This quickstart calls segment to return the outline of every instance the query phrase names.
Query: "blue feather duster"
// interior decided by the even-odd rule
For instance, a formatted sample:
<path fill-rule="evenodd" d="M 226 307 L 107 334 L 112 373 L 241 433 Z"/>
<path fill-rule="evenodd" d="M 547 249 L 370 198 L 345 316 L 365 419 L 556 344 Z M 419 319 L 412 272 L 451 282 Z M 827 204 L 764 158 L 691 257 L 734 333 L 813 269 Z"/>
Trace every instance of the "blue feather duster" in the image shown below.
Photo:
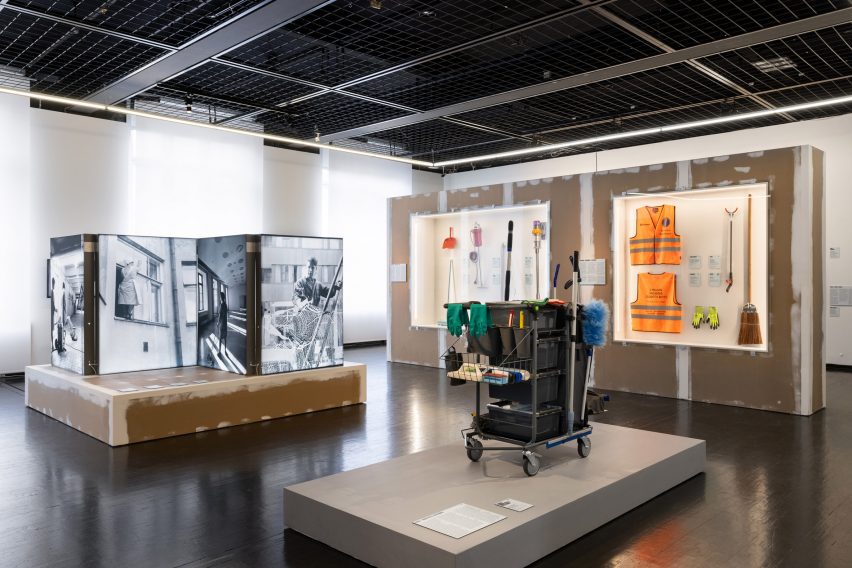
<path fill-rule="evenodd" d="M 605 345 L 609 326 L 610 311 L 608 305 L 601 300 L 594 299 L 584 305 L 582 311 L 582 328 L 583 340 L 586 345 L 601 347 Z"/>

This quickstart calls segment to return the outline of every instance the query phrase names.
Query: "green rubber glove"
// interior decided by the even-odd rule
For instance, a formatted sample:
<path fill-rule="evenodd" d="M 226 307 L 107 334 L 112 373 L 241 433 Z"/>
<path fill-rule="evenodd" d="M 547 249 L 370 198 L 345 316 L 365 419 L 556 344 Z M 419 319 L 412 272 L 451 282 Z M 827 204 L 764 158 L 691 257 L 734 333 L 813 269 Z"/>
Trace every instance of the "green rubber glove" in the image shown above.
<path fill-rule="evenodd" d="M 700 325 L 704 319 L 704 306 L 696 306 L 695 309 L 692 321 L 692 325 L 695 329 L 699 329 Z"/>
<path fill-rule="evenodd" d="M 461 336 L 463 331 L 462 326 L 469 324 L 467 313 L 461 304 L 448 304 L 447 311 L 447 325 L 449 333 L 456 337 Z"/>
<path fill-rule="evenodd" d="M 490 314 L 485 304 L 471 304 L 470 309 L 470 325 L 469 329 L 471 334 L 476 337 L 483 335 L 487 332 L 488 327 L 492 325 Z"/>
<path fill-rule="evenodd" d="M 718 308 L 714 306 L 710 306 L 708 310 L 707 322 L 709 323 L 711 330 L 715 330 L 719 328 Z"/>

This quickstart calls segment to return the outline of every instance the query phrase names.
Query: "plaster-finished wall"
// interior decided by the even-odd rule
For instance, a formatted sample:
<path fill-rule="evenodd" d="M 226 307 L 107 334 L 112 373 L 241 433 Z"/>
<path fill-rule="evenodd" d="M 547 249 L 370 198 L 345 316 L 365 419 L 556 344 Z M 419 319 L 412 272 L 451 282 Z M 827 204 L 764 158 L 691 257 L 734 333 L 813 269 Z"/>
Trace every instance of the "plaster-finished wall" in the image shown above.
<path fill-rule="evenodd" d="M 769 321 L 769 353 L 732 352 L 727 350 L 612 343 L 596 355 L 595 383 L 606 388 L 810 415 L 824 406 L 823 265 L 820 254 L 813 258 L 813 250 L 822 250 L 822 152 L 807 146 L 625 168 L 414 196 L 391 201 L 392 262 L 408 262 L 408 215 L 416 211 L 491 206 L 499 196 L 504 204 L 550 200 L 553 224 L 550 233 L 553 262 L 567 258 L 571 250 L 580 249 L 584 258 L 606 259 L 608 268 L 607 285 L 583 289 L 584 296 L 612 301 L 612 198 L 627 192 L 649 192 L 720 186 L 758 181 L 770 184 L 770 300 L 768 313 L 760 314 Z M 435 366 L 447 339 L 443 331 L 409 329 L 407 308 L 407 283 L 397 283 L 392 288 L 393 341 L 389 348 L 390 359 Z"/>
<path fill-rule="evenodd" d="M 480 168 L 474 171 L 445 175 L 444 190 L 493 185 L 532 179 L 543 179 L 581 173 L 644 166 L 669 162 L 743 153 L 809 144 L 825 152 L 825 246 L 821 252 L 826 268 L 826 287 L 833 285 L 852 286 L 852 225 L 847 221 L 848 212 L 852 207 L 852 192 L 848 188 L 852 173 L 852 113 L 834 118 L 807 121 L 613 150 L 538 161 L 496 168 Z M 848 340 L 852 333 L 852 308 L 840 308 L 835 317 L 826 317 L 826 363 L 852 366 L 852 349 Z M 840 248 L 840 258 L 829 258 L 828 247 Z"/>

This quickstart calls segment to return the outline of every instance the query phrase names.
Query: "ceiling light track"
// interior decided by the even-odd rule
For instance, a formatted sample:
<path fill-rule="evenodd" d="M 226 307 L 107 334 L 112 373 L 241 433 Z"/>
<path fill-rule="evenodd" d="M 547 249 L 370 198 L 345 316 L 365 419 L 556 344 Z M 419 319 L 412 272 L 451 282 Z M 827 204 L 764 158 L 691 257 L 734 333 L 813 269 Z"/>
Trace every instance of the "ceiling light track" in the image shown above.
<path fill-rule="evenodd" d="M 232 128 L 214 124 L 198 122 L 140 111 L 126 107 L 108 105 L 0 86 L 0 93 L 26 97 L 33 99 L 76 107 L 83 107 L 95 110 L 140 117 L 237 134 L 298 146 L 360 155 L 418 166 L 433 168 L 489 161 L 516 156 L 542 154 L 565 148 L 581 146 L 614 140 L 632 138 L 675 131 L 699 128 L 716 124 L 746 121 L 751 119 L 823 107 L 852 103 L 852 94 L 823 100 L 728 116 L 606 135 L 554 144 L 543 145 L 515 150 L 460 159 L 432 162 L 379 154 L 323 143 Z"/>
<path fill-rule="evenodd" d="M 624 132 L 541 146 L 467 158 L 435 162 L 431 167 L 436 168 L 455 165 L 474 163 L 524 155 L 541 154 L 571 147 L 581 146 L 614 140 L 632 138 L 674 131 L 699 128 L 716 124 L 738 122 L 762 117 L 796 112 L 809 109 L 842 104 L 852 103 L 852 95 L 818 101 L 728 116 L 664 126 Z"/>

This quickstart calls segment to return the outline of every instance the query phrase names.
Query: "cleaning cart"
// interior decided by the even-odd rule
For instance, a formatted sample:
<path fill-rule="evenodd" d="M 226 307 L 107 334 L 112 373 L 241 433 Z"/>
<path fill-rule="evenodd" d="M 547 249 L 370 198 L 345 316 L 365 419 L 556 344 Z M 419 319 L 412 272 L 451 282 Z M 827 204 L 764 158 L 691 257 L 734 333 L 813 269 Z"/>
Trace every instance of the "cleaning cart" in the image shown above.
<path fill-rule="evenodd" d="M 588 421 L 589 410 L 602 411 L 603 399 L 593 392 L 589 400 L 588 381 L 592 348 L 583 343 L 582 318 L 575 285 L 571 304 L 542 301 L 485 303 L 491 321 L 485 333 L 478 336 L 468 332 L 468 351 L 459 353 L 456 346 L 461 339 L 448 348 L 443 357 L 448 376 L 454 384 L 476 382 L 476 395 L 472 426 L 461 430 L 468 458 L 478 462 L 484 451 L 513 450 L 522 452 L 524 473 L 535 476 L 541 467 L 536 449 L 552 447 L 577 440 L 579 456 L 586 458 L 590 453 L 592 428 Z M 490 401 L 483 412 L 483 384 L 487 384 Z M 580 282 L 579 267 L 575 262 L 573 283 Z M 495 440 L 504 444 L 484 446 L 483 440 Z M 465 310 L 473 307 L 474 303 L 461 304 Z"/>

